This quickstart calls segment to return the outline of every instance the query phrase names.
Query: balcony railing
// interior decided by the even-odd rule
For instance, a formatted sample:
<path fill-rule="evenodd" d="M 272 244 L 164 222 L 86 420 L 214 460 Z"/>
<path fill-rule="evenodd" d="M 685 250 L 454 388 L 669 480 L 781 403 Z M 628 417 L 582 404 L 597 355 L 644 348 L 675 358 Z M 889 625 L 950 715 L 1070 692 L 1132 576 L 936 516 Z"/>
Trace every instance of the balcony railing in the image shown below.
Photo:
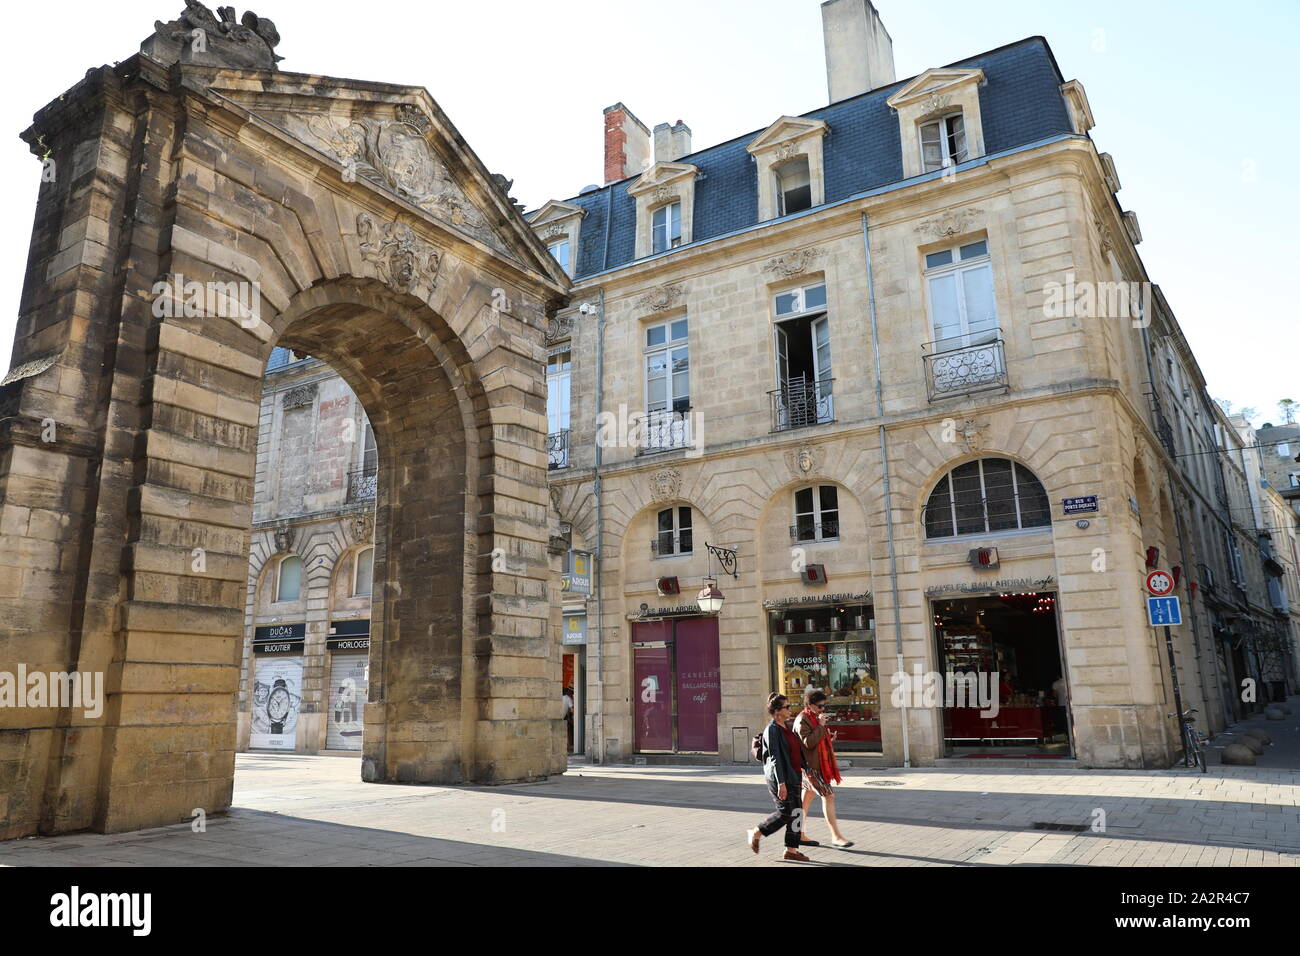
<path fill-rule="evenodd" d="M 650 454 L 663 451 L 685 448 L 691 446 L 693 440 L 691 426 L 691 409 L 687 408 L 680 410 L 664 410 L 648 412 L 639 423 L 639 454 Z"/>
<path fill-rule="evenodd" d="M 788 526 L 791 542 L 814 542 L 839 540 L 839 524 L 837 518 L 822 518 L 819 522 L 814 520 L 813 516 L 797 516 L 797 524 Z"/>
<path fill-rule="evenodd" d="M 1150 398 L 1154 429 L 1158 438 L 1169 454 L 1174 457 L 1178 455 L 1173 428 L 1168 420 L 1164 415 L 1158 396 L 1152 391 Z"/>
<path fill-rule="evenodd" d="M 1003 344 L 1001 339 L 981 344 L 952 347 L 955 340 L 949 339 L 923 345 L 923 352 L 929 401 L 956 396 L 1009 387 Z"/>
<path fill-rule="evenodd" d="M 833 379 L 826 379 L 809 381 L 802 375 L 785 382 L 781 388 L 769 392 L 772 414 L 773 432 L 808 427 L 831 422 L 834 418 Z"/>
<path fill-rule="evenodd" d="M 689 555 L 693 553 L 693 533 L 688 530 L 677 534 L 661 533 L 650 540 L 650 549 L 652 556 L 661 557 Z"/>
<path fill-rule="evenodd" d="M 377 490 L 377 470 L 360 469 L 349 473 L 347 483 L 347 502 L 351 503 L 375 499 Z"/>
<path fill-rule="evenodd" d="M 546 446 L 548 460 L 548 470 L 567 468 L 569 464 L 570 430 L 564 429 L 547 435 Z"/>

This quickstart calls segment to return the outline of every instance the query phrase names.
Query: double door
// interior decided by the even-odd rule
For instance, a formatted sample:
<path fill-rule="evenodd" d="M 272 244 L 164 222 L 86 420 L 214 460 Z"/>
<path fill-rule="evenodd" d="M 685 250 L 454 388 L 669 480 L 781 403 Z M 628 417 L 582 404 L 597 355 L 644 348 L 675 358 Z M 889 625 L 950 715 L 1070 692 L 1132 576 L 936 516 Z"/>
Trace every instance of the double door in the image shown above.
<path fill-rule="evenodd" d="M 721 709 L 718 622 L 716 616 L 633 623 L 634 701 L 635 745 L 638 753 L 718 753 L 717 719 Z"/>

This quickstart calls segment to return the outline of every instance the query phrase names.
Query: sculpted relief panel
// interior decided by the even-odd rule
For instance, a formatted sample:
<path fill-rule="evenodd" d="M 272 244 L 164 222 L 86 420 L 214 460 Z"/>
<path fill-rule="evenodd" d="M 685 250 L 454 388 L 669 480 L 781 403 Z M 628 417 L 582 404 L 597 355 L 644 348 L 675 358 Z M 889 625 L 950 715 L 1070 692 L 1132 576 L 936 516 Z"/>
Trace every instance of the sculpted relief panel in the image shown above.
<path fill-rule="evenodd" d="M 399 107 L 393 119 L 320 115 L 308 117 L 285 115 L 282 120 L 290 132 L 336 159 L 345 167 L 345 175 L 360 176 L 395 193 L 438 219 L 511 256 L 484 216 L 467 198 L 452 178 L 446 165 L 428 143 L 426 136 L 431 124 L 427 116 L 413 106 Z"/>

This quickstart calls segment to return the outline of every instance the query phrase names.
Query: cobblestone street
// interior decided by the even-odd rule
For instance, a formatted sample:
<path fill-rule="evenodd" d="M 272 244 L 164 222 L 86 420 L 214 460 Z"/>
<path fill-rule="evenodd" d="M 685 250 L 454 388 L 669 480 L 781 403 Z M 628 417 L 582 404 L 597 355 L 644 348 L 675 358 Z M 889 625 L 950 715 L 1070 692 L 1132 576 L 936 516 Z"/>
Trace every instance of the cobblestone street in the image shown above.
<path fill-rule="evenodd" d="M 758 857 L 744 843 L 744 832 L 771 809 L 758 768 L 598 767 L 575 764 L 567 775 L 543 783 L 496 788 L 387 786 L 360 783 L 356 758 L 243 754 L 237 760 L 234 808 L 228 816 L 209 819 L 204 834 L 183 825 L 118 835 L 81 834 L 0 844 L 0 863 L 13 866 L 504 865 L 777 865 L 780 839 L 766 840 Z M 838 799 L 843 830 L 857 845 L 847 851 L 821 847 L 808 851 L 815 864 L 832 866 L 1167 865 L 1295 866 L 1300 857 L 1300 770 L 1211 766 L 1208 775 L 1185 770 L 1147 771 L 960 769 L 849 769 Z M 826 836 L 825 825 L 816 808 L 808 826 L 813 839 Z M 1276 739 L 1297 733 L 1290 720 L 1269 727 Z"/>

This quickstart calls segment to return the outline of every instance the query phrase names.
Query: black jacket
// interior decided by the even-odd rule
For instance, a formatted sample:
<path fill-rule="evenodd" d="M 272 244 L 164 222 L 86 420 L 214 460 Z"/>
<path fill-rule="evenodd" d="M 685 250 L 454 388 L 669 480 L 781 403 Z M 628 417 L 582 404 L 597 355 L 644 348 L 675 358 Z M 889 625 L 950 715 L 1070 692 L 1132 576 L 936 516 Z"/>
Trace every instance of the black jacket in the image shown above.
<path fill-rule="evenodd" d="M 796 772 L 792 763 L 786 738 L 776 721 L 772 719 L 764 730 L 765 753 L 764 766 L 764 774 L 769 783 L 776 785 L 786 784 L 788 797 L 797 795 L 800 787 L 800 775 Z"/>

